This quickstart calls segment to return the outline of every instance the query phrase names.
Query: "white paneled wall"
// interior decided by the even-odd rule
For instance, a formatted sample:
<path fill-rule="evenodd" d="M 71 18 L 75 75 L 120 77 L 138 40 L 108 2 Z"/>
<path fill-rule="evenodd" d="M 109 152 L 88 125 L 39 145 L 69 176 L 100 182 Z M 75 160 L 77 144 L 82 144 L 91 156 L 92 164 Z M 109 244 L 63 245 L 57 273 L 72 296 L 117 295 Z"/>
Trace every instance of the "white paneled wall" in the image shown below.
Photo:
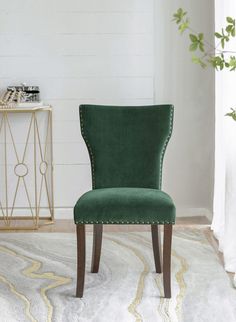
<path fill-rule="evenodd" d="M 54 129 L 55 197 L 56 215 L 72 217 L 72 208 L 76 200 L 80 195 L 91 187 L 91 178 L 88 155 L 80 134 L 78 119 L 78 107 L 81 103 L 116 104 L 153 104 L 153 0 L 24 0 L 0 0 L 0 88 L 4 89 L 8 84 L 17 84 L 21 82 L 40 86 L 42 99 L 54 106 Z"/>
<path fill-rule="evenodd" d="M 214 44 L 214 0 L 164 0 L 155 0 L 155 37 L 156 41 L 155 52 L 155 103 L 172 102 L 175 107 L 174 125 L 172 138 L 168 147 L 165 158 L 163 176 L 163 189 L 169 192 L 175 201 L 179 211 L 188 215 L 192 213 L 211 216 L 213 200 L 214 168 L 214 109 L 215 105 L 214 72 L 212 68 L 203 69 L 191 62 L 191 54 L 188 49 L 189 45 L 189 35 L 185 32 L 181 37 L 175 23 L 171 23 L 169 18 L 180 7 L 187 11 L 193 29 L 203 33 L 208 42 Z"/>

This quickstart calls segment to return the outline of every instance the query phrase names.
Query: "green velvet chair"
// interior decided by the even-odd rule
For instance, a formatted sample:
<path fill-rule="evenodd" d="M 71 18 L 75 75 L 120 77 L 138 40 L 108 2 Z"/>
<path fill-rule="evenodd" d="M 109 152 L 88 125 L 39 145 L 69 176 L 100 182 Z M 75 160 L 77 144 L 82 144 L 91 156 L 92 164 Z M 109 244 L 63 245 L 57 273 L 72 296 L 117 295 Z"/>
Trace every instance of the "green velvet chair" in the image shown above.
<path fill-rule="evenodd" d="M 93 190 L 89 191 L 80 197 L 74 208 L 74 220 L 77 227 L 77 284 L 76 297 L 82 297 L 84 288 L 85 264 L 85 224 L 93 224 L 94 230 L 93 240 L 92 273 L 98 273 L 102 241 L 103 224 L 144 224 L 151 225 L 153 248 L 156 272 L 162 273 L 162 260 L 159 225 L 164 225 L 163 262 L 163 270 L 164 292 L 166 298 L 171 298 L 171 252 L 172 226 L 175 222 L 175 206 L 170 196 L 161 190 L 163 156 L 172 132 L 173 116 L 173 105 L 135 106 L 116 106 L 80 105 L 80 112 L 81 132 L 88 149 L 91 165 Z"/>

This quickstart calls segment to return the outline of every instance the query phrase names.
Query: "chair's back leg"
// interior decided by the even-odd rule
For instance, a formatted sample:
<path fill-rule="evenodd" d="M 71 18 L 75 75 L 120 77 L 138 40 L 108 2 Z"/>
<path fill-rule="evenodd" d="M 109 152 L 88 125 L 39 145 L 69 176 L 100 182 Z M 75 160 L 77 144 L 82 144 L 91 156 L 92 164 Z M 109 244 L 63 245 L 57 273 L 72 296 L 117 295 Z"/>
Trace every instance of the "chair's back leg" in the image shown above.
<path fill-rule="evenodd" d="M 164 288 L 164 292 L 165 298 L 171 298 L 171 253 L 172 233 L 172 224 L 165 224 L 164 227 L 164 236 L 163 255 L 163 276 Z"/>
<path fill-rule="evenodd" d="M 161 273 L 162 271 L 162 257 L 161 246 L 160 229 L 159 225 L 153 224 L 151 226 L 152 235 L 152 239 L 154 258 L 156 271 L 157 273 Z"/>
<path fill-rule="evenodd" d="M 94 224 L 93 227 L 93 252 L 92 257 L 91 272 L 93 273 L 97 273 L 99 269 L 100 258 L 101 254 L 102 241 L 103 225 L 101 224 Z"/>
<path fill-rule="evenodd" d="M 83 224 L 78 224 L 76 229 L 77 231 L 77 280 L 76 297 L 82 298 L 83 296 L 84 287 L 85 269 L 85 225 Z"/>

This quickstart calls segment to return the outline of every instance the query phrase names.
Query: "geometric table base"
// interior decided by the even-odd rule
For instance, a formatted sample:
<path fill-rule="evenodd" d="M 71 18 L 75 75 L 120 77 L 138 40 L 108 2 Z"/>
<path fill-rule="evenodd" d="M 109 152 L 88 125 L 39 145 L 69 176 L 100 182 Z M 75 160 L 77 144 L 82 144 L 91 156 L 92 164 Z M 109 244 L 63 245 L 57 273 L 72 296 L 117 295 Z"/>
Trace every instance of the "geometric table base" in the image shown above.
<path fill-rule="evenodd" d="M 51 106 L 39 106 L 41 107 L 28 108 L 0 109 L 0 214 L 0 230 L 32 229 L 36 229 L 42 224 L 52 224 L 54 220 L 53 174 L 52 124 L 52 110 Z"/>

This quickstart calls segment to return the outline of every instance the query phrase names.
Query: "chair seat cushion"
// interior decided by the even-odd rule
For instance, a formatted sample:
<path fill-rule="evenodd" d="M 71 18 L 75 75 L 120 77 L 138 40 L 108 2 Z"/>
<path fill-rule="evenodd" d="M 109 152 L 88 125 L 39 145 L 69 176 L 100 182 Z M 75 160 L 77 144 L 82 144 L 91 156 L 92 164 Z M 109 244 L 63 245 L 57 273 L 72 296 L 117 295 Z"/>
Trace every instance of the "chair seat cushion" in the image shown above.
<path fill-rule="evenodd" d="M 81 196 L 74 208 L 74 219 L 76 224 L 175 224 L 175 207 L 173 202 L 169 195 L 160 190 L 145 188 L 123 188 L 111 188 L 95 189 L 88 192 Z"/>

